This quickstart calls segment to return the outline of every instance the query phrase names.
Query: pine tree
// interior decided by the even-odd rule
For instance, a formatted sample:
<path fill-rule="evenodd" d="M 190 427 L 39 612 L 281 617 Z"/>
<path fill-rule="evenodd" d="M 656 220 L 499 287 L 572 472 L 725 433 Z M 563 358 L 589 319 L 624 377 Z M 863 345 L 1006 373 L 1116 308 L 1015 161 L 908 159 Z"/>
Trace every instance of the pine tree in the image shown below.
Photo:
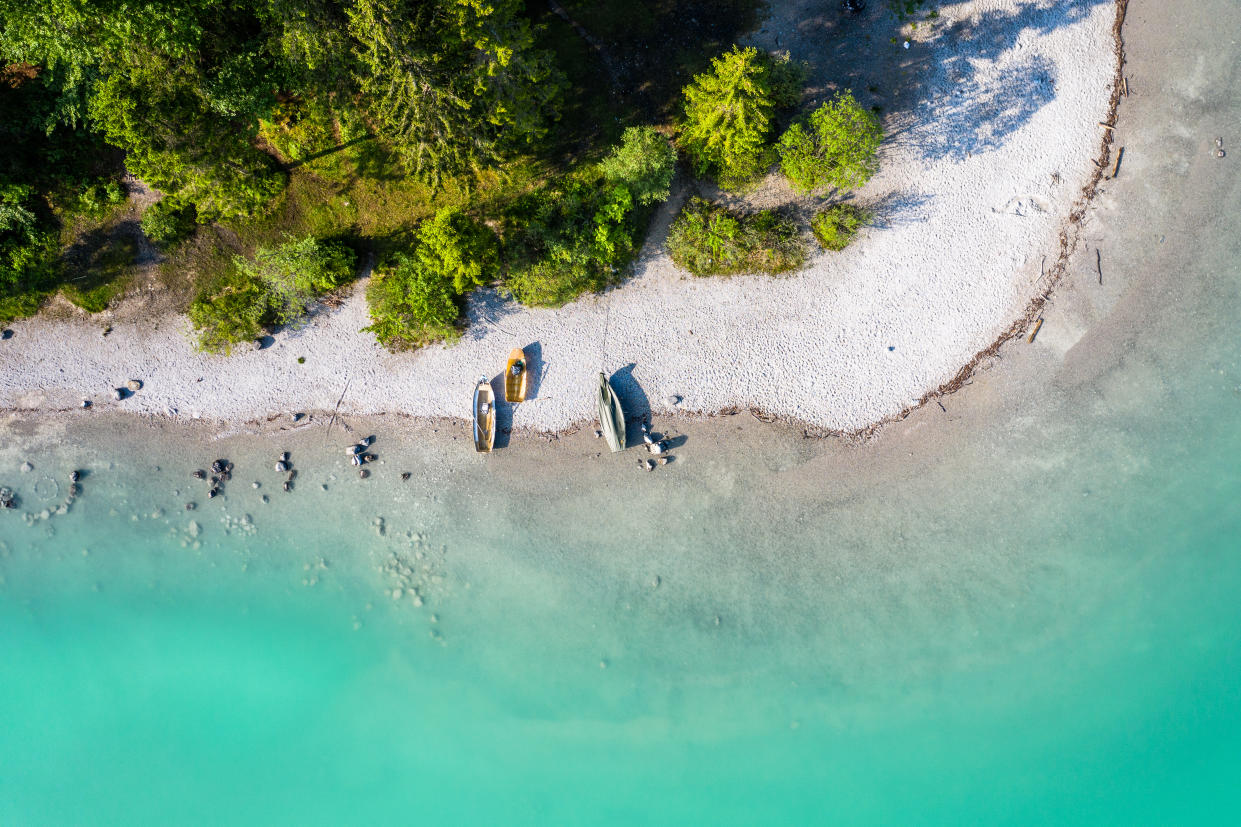
<path fill-rule="evenodd" d="M 680 136 L 681 144 L 689 156 L 697 174 L 714 176 L 726 187 L 738 187 L 762 173 L 770 158 L 765 143 L 769 133 L 774 106 L 767 63 L 754 48 L 734 48 L 712 62 L 712 72 L 696 76 L 685 90 L 684 118 Z"/>

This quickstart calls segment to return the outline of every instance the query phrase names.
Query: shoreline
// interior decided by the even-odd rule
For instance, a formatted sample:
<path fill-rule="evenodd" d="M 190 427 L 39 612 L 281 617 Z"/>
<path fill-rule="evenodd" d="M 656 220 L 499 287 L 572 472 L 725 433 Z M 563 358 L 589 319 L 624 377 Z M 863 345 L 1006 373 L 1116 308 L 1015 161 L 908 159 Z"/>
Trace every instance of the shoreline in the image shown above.
<path fill-rule="evenodd" d="M 632 315 L 635 308 L 640 314 L 660 297 L 644 301 L 643 291 L 669 292 L 667 256 L 660 248 L 661 233 L 657 231 L 649 235 L 631 277 L 621 286 L 603 295 L 589 297 L 554 311 L 521 309 L 492 295 L 485 295 L 468 309 L 471 326 L 460 342 L 452 348 L 436 347 L 423 350 L 438 353 L 389 354 L 363 339 L 364 334 L 351 333 L 360 340 L 333 349 L 329 340 L 328 355 L 337 357 L 336 364 L 327 364 L 334 380 L 331 384 L 322 373 L 300 381 L 293 375 L 294 367 L 278 377 L 287 387 L 291 379 L 298 393 L 287 405 L 273 406 L 269 399 L 257 399 L 248 410 L 230 409 L 223 398 L 229 395 L 228 389 L 205 393 L 194 388 L 194 384 L 203 382 L 205 377 L 189 378 L 196 373 L 214 373 L 217 377 L 244 373 L 243 354 L 226 357 L 208 357 L 191 350 L 185 338 L 187 354 L 176 354 L 173 359 L 161 361 L 154 343 L 145 349 L 141 347 L 119 348 L 118 359 L 131 365 L 129 373 L 123 375 L 113 369 L 108 371 L 112 386 L 122 386 L 128 378 L 139 378 L 148 386 L 123 402 L 100 402 L 97 398 L 105 370 L 96 367 L 90 377 L 95 382 L 30 383 L 31 376 L 10 360 L 10 366 L 0 370 L 0 411 L 10 415 L 45 415 L 54 411 L 72 415 L 78 408 L 67 399 L 97 396 L 92 409 L 120 410 L 128 414 L 173 420 L 214 422 L 233 425 L 262 424 L 296 411 L 324 415 L 332 413 L 330 399 L 344 400 L 344 392 L 350 387 L 358 357 L 369 359 L 370 371 L 363 371 L 362 384 L 374 379 L 390 383 L 418 379 L 408 375 L 435 357 L 440 368 L 447 361 L 455 375 L 469 376 L 469 369 L 462 370 L 460 363 L 468 361 L 467 347 L 494 337 L 492 330 L 499 330 L 510 342 L 515 340 L 503 330 L 503 326 L 514 326 L 507 316 L 516 315 L 535 318 L 541 326 L 548 324 L 576 333 L 579 356 L 584 344 L 598 345 L 583 328 L 583 315 L 604 316 L 610 322 L 613 308 Z M 1067 213 L 1056 232 L 1058 251 L 1054 264 L 1030 284 L 1037 290 L 1032 298 L 1028 298 L 1028 288 L 1019 288 L 1027 297 L 1020 300 L 1017 316 L 981 349 L 972 349 L 972 357 L 945 381 L 922 393 L 897 409 L 894 403 L 886 415 L 863 422 L 859 419 L 849 423 L 834 422 L 828 417 L 804 411 L 777 392 L 766 399 L 756 397 L 752 392 L 733 393 L 731 404 L 710 406 L 697 403 L 682 385 L 661 374 L 657 364 L 654 381 L 644 376 L 640 383 L 632 374 L 639 364 L 644 373 L 649 373 L 652 359 L 627 358 L 633 350 L 619 361 L 630 361 L 628 376 L 616 382 L 623 398 L 628 397 L 626 406 L 632 418 L 650 416 L 671 417 L 679 421 L 699 421 L 746 412 L 763 423 L 777 420 L 803 431 L 804 437 L 868 437 L 887 425 L 906 418 L 913 411 L 953 393 L 972 379 L 987 360 L 995 358 L 1003 345 L 1025 332 L 1042 311 L 1049 298 L 1067 271 L 1069 260 L 1081 240 L 1081 221 L 1089 207 L 1110 160 L 1113 140 L 1111 130 L 1095 127 L 1101 134 L 1097 159 L 1092 157 L 1090 173 L 1083 185 L 1072 189 L 1073 201 L 1066 205 Z M 557 377 L 551 392 L 521 406 L 522 422 L 513 421 L 516 412 L 508 411 L 512 432 L 556 436 L 571 433 L 593 421 L 592 412 L 576 410 L 583 406 L 556 402 L 557 390 L 567 390 L 563 377 Z M 442 380 L 432 393 L 439 397 L 423 404 L 401 405 L 400 393 L 376 403 L 368 401 L 358 402 L 356 395 L 340 412 L 352 416 L 388 416 L 430 421 L 445 420 L 465 422 L 466 404 L 452 405 L 451 398 L 458 394 L 465 400 L 464 390 L 459 394 L 445 393 L 447 383 Z M 673 271 L 672 292 L 679 292 L 682 298 L 705 291 L 723 295 L 723 304 L 747 304 L 748 293 L 774 292 L 785 280 L 762 277 L 742 277 L 732 280 L 696 280 Z M 339 308 L 322 313 L 303 329 L 278 334 L 278 346 L 289 349 L 290 355 L 329 326 L 326 322 L 335 322 L 337 339 L 346 327 L 358 328 L 359 312 L 364 283 L 358 282 Z M 1123 77 L 1124 55 L 1122 28 L 1128 0 L 1116 0 L 1107 5 L 1115 11 L 1111 26 L 1111 88 L 1104 122 L 1114 123 L 1121 94 L 1120 82 Z M 22 334 L 18 341 L 23 343 L 29 335 L 77 329 L 80 344 L 88 333 L 82 329 L 107 322 L 58 321 L 37 317 L 13 325 Z M 148 377 L 170 369 L 172 385 L 199 394 L 189 404 L 195 406 L 185 413 L 176 402 L 179 394 L 163 392 L 158 399 L 147 400 L 155 386 Z M 804 270 L 786 281 L 808 283 L 821 275 L 817 269 L 827 257 L 820 257 Z M 27 364 L 34 363 L 44 368 L 57 359 L 51 348 L 43 347 L 43 353 L 27 354 Z M 810 315 L 793 326 L 790 337 L 806 334 L 819 320 Z M 539 387 L 552 370 L 559 369 L 563 360 L 558 358 L 542 360 Z M 185 317 L 160 318 L 155 327 L 172 320 L 184 339 Z M 785 382 L 799 373 L 795 363 L 770 367 L 783 369 Z M 536 413 L 527 419 L 526 411 L 543 398 L 557 403 L 553 406 L 536 406 Z M 686 402 L 673 405 L 663 403 L 663 396 L 682 397 Z M 1015 272 L 1010 278 L 1014 287 L 1025 284 L 1026 278 Z M 636 334 L 640 340 L 654 335 L 637 324 Z M 695 369 L 710 368 L 713 363 L 707 358 L 701 358 Z M 871 238 L 867 248 L 893 240 Z M 713 392 L 709 375 L 704 386 L 708 396 Z M 1060 207 L 1035 211 L 1060 214 Z M 0 346 L 6 349 L 21 347 L 10 342 Z M 854 269 L 865 267 L 865 262 L 853 261 Z M 903 170 L 883 170 L 890 175 L 909 171 Z M 876 228 L 865 235 L 883 235 Z M 973 10 L 977 3 L 959 5 Z M 829 281 L 825 284 L 829 289 L 839 287 Z M 763 327 L 770 327 L 770 318 L 765 318 Z M 597 313 L 606 304 L 606 314 Z M 263 359 L 265 354 L 260 353 L 254 358 Z M 577 372 L 581 373 L 582 364 L 577 364 Z M 716 338 L 728 337 L 727 331 Z M 638 403 L 631 401 L 636 392 Z M 455 361 L 450 355 L 457 350 Z M 115 341 L 119 330 L 112 333 Z M 914 374 L 921 373 L 915 365 Z"/>

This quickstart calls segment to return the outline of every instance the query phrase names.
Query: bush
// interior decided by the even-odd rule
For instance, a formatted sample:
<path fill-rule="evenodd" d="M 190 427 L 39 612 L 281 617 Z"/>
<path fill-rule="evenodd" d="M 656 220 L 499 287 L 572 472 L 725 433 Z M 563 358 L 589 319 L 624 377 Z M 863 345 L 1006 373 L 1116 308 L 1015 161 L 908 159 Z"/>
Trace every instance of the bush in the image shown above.
<path fill-rule="evenodd" d="M 726 188 L 738 188 L 761 174 L 771 160 L 765 146 L 774 109 L 768 64 L 754 48 L 739 49 L 735 45 L 732 50 L 712 60 L 712 72 L 698 75 L 684 90 L 685 104 L 680 140 L 694 167 L 696 174 L 713 176 Z"/>
<path fill-rule="evenodd" d="M 634 252 L 633 196 L 624 184 L 606 185 L 596 177 L 567 178 L 557 187 L 550 187 L 520 199 L 508 213 L 507 252 L 510 267 L 505 286 L 519 302 L 532 306 L 554 307 L 562 305 L 587 292 L 600 290 L 612 283 Z"/>
<path fill-rule="evenodd" d="M 98 217 L 106 213 L 108 209 L 124 201 L 126 197 L 126 191 L 120 182 L 115 180 L 101 180 L 84 185 L 77 195 L 73 210 L 81 214 L 94 217 Z"/>
<path fill-rule="evenodd" d="M 474 287 L 483 285 L 497 276 L 499 271 L 499 257 L 496 237 L 489 229 L 455 208 L 444 208 L 437 212 L 434 218 L 423 223 L 419 228 L 415 253 L 420 268 L 450 283 L 457 294 L 464 294 Z"/>
<path fill-rule="evenodd" d="M 33 189 L 28 185 L 0 185 L 0 323 L 5 323 L 13 319 L 33 314 L 49 290 L 47 284 L 54 267 L 57 245 L 55 234 L 42 229 L 33 210 Z"/>
<path fill-rule="evenodd" d="M 457 338 L 459 311 L 456 298 L 494 278 L 499 273 L 499 254 L 497 240 L 489 229 L 455 208 L 445 208 L 420 226 L 417 235 L 417 245 L 411 255 L 398 255 L 394 265 L 377 274 L 368 288 L 367 297 L 373 323 L 365 329 L 374 333 L 381 344 L 394 351 Z"/>
<path fill-rule="evenodd" d="M 861 187 L 877 171 L 877 150 L 883 138 L 882 127 L 877 116 L 859 105 L 850 91 L 846 91 L 820 106 L 810 115 L 808 125 L 794 124 L 784 133 L 778 144 L 782 170 L 796 190 L 806 193 L 828 186 L 843 190 Z"/>
<path fill-rule="evenodd" d="M 257 338 L 265 325 L 293 323 L 302 318 L 316 298 L 354 278 L 356 254 L 348 247 L 308 237 L 300 240 L 292 240 L 273 248 L 259 248 L 253 261 L 240 256 L 234 257 L 232 269 L 203 289 L 191 304 L 188 314 L 193 325 L 199 332 L 200 348 L 213 352 L 228 352 L 232 345 Z"/>
<path fill-rule="evenodd" d="M 270 308 L 269 296 L 262 283 L 251 275 L 235 270 L 231 270 L 199 293 L 188 309 L 189 319 L 199 334 L 199 347 L 205 351 L 228 353 L 233 344 L 258 339 Z"/>
<path fill-rule="evenodd" d="M 140 224 L 145 235 L 153 242 L 163 245 L 169 245 L 182 241 L 193 233 L 196 226 L 197 212 L 193 204 L 183 205 L 176 199 L 166 197 L 148 207 L 143 214 Z"/>
<path fill-rule="evenodd" d="M 377 274 L 368 288 L 367 297 L 373 323 L 364 330 L 374 333 L 381 344 L 393 351 L 423 346 L 438 341 L 452 341 L 459 335 L 457 325 L 459 310 L 455 301 L 452 281 L 441 271 L 426 267 L 420 258 L 402 255 L 397 257 L 395 265 Z"/>
<path fill-rule="evenodd" d="M 795 269 L 805 261 L 805 246 L 795 224 L 772 210 L 749 215 L 735 213 L 699 198 L 692 198 L 671 225 L 667 244 L 670 255 L 676 264 L 699 276 L 762 272 L 774 274 Z"/>
<path fill-rule="evenodd" d="M 664 201 L 668 198 L 671 183 L 675 170 L 676 152 L 668 140 L 653 127 L 628 127 L 623 134 L 621 144 L 613 149 L 609 156 L 600 163 L 600 169 L 606 180 L 614 184 L 622 184 L 627 187 L 638 205 L 647 205 Z"/>
<path fill-rule="evenodd" d="M 845 249 L 857 233 L 873 216 L 870 212 L 850 204 L 837 204 L 814 216 L 811 221 L 811 228 L 822 247 L 829 250 L 838 251 Z"/>
<path fill-rule="evenodd" d="M 238 272 L 259 282 L 268 294 L 268 302 L 276 322 L 283 324 L 293 323 L 302 318 L 317 297 L 352 279 L 355 274 L 356 257 L 353 250 L 341 244 L 322 242 L 311 236 L 298 240 L 290 240 L 274 248 L 260 247 L 252 261 L 240 256 L 234 258 L 234 265 Z"/>

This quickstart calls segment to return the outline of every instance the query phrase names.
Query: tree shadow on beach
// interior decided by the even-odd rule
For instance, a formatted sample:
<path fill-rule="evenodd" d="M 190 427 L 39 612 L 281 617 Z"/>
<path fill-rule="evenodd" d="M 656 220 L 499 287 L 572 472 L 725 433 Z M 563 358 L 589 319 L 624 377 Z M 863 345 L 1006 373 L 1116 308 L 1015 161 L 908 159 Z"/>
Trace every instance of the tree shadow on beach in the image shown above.
<path fill-rule="evenodd" d="M 1027 48 L 1031 38 L 1080 21 L 1109 0 L 1074 0 L 1070 2 L 1027 0 L 1009 8 L 993 8 L 955 20 L 929 8 L 901 21 L 884 2 L 871 2 L 863 13 L 850 15 L 834 0 L 795 0 L 774 8 L 766 24 L 754 35 L 755 42 L 768 49 L 788 51 L 793 59 L 806 62 L 811 69 L 800 113 L 807 112 L 842 89 L 851 89 L 860 103 L 882 114 L 889 143 L 910 146 L 926 158 L 961 158 L 999 148 L 1053 98 L 1058 80 L 1052 57 Z"/>
<path fill-rule="evenodd" d="M 930 194 L 911 192 L 894 192 L 868 202 L 865 207 L 873 214 L 869 226 L 887 229 L 905 225 L 920 223 L 925 220 L 925 208 L 934 199 Z"/>
<path fill-rule="evenodd" d="M 505 318 L 520 311 L 521 307 L 517 302 L 503 295 L 496 289 L 485 288 L 473 291 L 468 298 L 466 310 L 466 326 L 462 339 L 474 341 L 482 340 L 490 331 L 495 330 L 509 336 L 513 335 L 503 327 L 502 323 Z"/>
<path fill-rule="evenodd" d="M 1111 0 L 1083 0 L 1071 3 L 1049 3 L 1034 0 L 1017 4 L 1016 9 L 990 9 L 977 15 L 940 24 L 931 21 L 931 35 L 923 42 L 915 43 L 900 64 L 901 71 L 912 83 L 888 114 L 895 127 L 889 130 L 892 141 L 915 148 L 924 158 L 962 160 L 976 154 L 999 149 L 1040 110 L 1054 99 L 1058 77 L 1052 56 L 1027 49 L 1032 35 L 1037 36 L 1081 21 L 1093 8 Z"/>

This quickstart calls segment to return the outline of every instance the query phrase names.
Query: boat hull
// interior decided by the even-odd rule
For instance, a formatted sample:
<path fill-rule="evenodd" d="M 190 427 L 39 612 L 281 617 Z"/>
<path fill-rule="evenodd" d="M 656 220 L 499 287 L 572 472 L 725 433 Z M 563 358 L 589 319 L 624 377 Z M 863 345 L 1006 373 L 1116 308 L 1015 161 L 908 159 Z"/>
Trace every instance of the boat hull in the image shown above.
<path fill-rule="evenodd" d="M 529 369 L 524 351 L 520 349 L 515 349 L 510 352 L 506 365 L 504 390 L 506 402 L 515 404 L 526 401 Z M 519 367 L 518 373 L 514 374 L 514 367 Z"/>
<path fill-rule="evenodd" d="M 624 413 L 618 397 L 605 374 L 600 371 L 597 395 L 599 418 L 602 432 L 612 452 L 619 452 L 626 449 L 626 430 Z"/>
<path fill-rule="evenodd" d="M 494 446 L 495 424 L 495 412 L 494 395 L 489 383 L 481 380 L 476 386 L 473 397 L 473 434 L 476 451 L 482 453 L 490 452 Z"/>

